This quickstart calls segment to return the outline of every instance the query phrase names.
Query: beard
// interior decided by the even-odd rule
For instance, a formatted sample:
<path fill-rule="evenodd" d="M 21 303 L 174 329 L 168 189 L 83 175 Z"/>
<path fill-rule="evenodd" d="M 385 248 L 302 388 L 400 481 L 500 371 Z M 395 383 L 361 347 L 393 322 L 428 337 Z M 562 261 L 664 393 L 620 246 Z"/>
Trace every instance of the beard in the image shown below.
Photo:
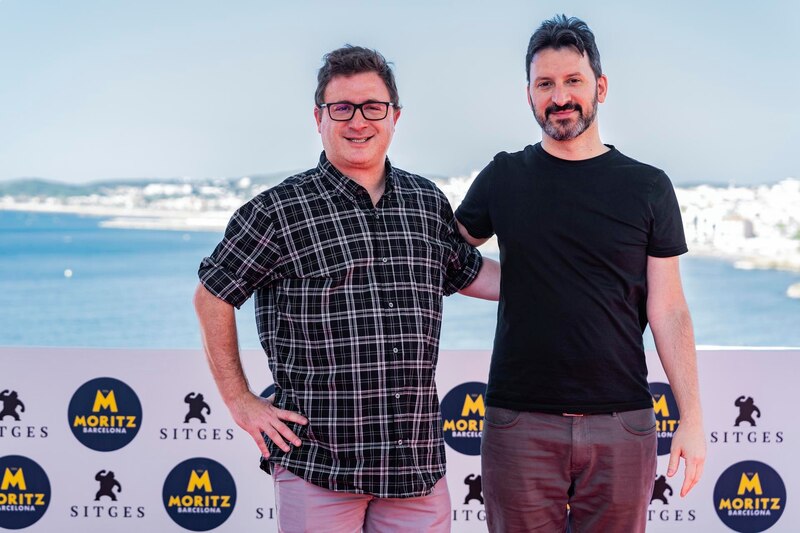
<path fill-rule="evenodd" d="M 562 141 L 571 140 L 582 134 L 595 121 L 598 104 L 598 95 L 596 90 L 590 108 L 586 114 L 580 105 L 572 103 L 568 103 L 563 106 L 551 105 L 546 108 L 543 115 L 538 114 L 536 110 L 531 106 L 536 120 L 545 134 L 557 141 Z M 574 119 L 561 119 L 549 120 L 550 113 L 567 110 L 574 110 L 578 113 L 578 117 Z"/>

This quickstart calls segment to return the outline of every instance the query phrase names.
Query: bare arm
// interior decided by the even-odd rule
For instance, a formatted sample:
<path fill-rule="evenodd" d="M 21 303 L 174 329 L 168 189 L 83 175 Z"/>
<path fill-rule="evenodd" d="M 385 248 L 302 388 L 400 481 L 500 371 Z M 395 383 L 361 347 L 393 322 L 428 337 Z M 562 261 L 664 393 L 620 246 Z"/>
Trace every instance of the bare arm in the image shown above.
<path fill-rule="evenodd" d="M 470 285 L 459 291 L 459 293 L 467 296 L 494 301 L 499 301 L 500 279 L 500 267 L 499 262 L 483 257 L 481 269 L 476 277 Z"/>
<path fill-rule="evenodd" d="M 495 301 L 499 301 L 500 281 L 500 264 L 496 261 L 484 257 L 482 266 L 478 275 L 470 285 L 458 292 L 467 296 Z M 479 239 L 472 236 L 460 222 L 456 220 L 457 225 L 459 232 L 466 242 L 474 247 L 478 247 L 486 242 L 488 238 Z"/>
<path fill-rule="evenodd" d="M 307 423 L 306 419 L 297 413 L 276 408 L 267 400 L 259 397 L 251 391 L 242 367 L 239 352 L 234 309 L 233 306 L 211 294 L 202 284 L 198 284 L 194 298 L 195 309 L 199 320 L 204 347 L 211 371 L 220 393 L 235 422 L 253 437 L 265 459 L 270 455 L 261 433 L 265 434 L 281 449 L 288 452 L 290 448 L 284 440 L 290 441 L 297 447 L 302 442 L 281 420 L 286 420 L 303 424 Z"/>
<path fill-rule="evenodd" d="M 706 445 L 699 394 L 697 363 L 692 323 L 681 285 L 678 257 L 662 258 L 648 257 L 647 268 L 648 297 L 647 304 L 647 313 L 659 356 L 676 399 L 681 418 L 680 425 L 673 437 L 667 475 L 671 477 L 677 472 L 681 456 L 685 464 L 685 475 L 680 495 L 685 496 L 701 478 L 706 455 Z"/>
<path fill-rule="evenodd" d="M 488 238 L 477 238 L 473 237 L 461 223 L 457 219 L 456 221 L 459 232 L 466 242 L 475 247 L 478 247 L 488 241 Z"/>

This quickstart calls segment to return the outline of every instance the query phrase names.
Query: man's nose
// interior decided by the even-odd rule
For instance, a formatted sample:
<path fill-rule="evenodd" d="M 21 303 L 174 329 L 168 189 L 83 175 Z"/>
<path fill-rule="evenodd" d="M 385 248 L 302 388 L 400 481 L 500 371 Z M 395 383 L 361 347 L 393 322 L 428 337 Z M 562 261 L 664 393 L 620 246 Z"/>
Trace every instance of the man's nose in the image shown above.
<path fill-rule="evenodd" d="M 553 103 L 559 106 L 562 106 L 571 101 L 571 93 L 566 87 L 562 86 L 556 86 L 552 92 L 551 96 Z"/>
<path fill-rule="evenodd" d="M 350 126 L 356 128 L 365 126 L 368 123 L 364 115 L 363 107 L 355 110 L 355 112 L 349 123 Z"/>

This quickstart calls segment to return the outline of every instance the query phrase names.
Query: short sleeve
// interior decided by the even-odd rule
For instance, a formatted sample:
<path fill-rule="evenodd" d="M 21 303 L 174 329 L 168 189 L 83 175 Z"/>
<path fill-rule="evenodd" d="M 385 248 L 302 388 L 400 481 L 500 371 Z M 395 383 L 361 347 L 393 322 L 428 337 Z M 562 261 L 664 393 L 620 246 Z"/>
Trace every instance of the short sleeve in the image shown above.
<path fill-rule="evenodd" d="M 275 240 L 275 231 L 272 220 L 255 198 L 241 207 L 235 212 L 229 222 L 222 240 L 216 247 L 212 254 L 202 260 L 198 273 L 201 282 L 212 294 L 238 308 L 249 298 L 256 289 L 269 283 L 274 279 L 277 265 L 280 259 L 280 252 Z"/>
<path fill-rule="evenodd" d="M 491 218 L 490 208 L 491 194 L 496 166 L 496 161 L 492 161 L 480 172 L 473 182 L 460 206 L 456 210 L 455 216 L 472 237 L 481 239 L 490 237 L 495 233 Z"/>
<path fill-rule="evenodd" d="M 680 209 L 673 186 L 666 174 L 659 172 L 653 185 L 650 196 L 651 222 L 651 227 L 647 250 L 647 255 L 655 257 L 670 257 L 680 255 L 688 251 L 686 243 Z"/>
<path fill-rule="evenodd" d="M 467 243 L 459 233 L 451 207 L 445 196 L 440 193 L 442 202 L 440 212 L 442 218 L 444 235 L 442 240 L 447 244 L 449 252 L 445 269 L 444 295 L 448 296 L 469 286 L 477 276 L 482 266 L 482 257 L 477 249 Z"/>

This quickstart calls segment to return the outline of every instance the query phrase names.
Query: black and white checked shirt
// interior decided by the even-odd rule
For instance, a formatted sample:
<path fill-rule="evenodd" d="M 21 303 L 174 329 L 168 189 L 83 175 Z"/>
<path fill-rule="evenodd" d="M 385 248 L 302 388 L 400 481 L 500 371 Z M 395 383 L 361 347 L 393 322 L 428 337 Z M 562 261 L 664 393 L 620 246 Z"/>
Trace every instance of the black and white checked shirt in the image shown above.
<path fill-rule="evenodd" d="M 481 255 L 460 238 L 447 198 L 429 181 L 390 166 L 387 159 L 385 193 L 374 207 L 366 190 L 333 167 L 323 153 L 317 167 L 289 178 L 243 205 L 233 216 L 222 239 L 211 256 L 203 260 L 198 273 L 203 284 L 214 295 L 238 307 L 255 291 L 257 328 L 276 386 L 275 406 L 304 414 L 309 420 L 308 426 L 290 425 L 304 443 L 285 454 L 269 440 L 270 460 L 310 482 L 330 490 L 372 494 L 381 497 L 415 497 L 427 494 L 445 473 L 445 454 L 435 376 L 442 312 L 442 297 L 469 286 L 482 266 Z"/>

